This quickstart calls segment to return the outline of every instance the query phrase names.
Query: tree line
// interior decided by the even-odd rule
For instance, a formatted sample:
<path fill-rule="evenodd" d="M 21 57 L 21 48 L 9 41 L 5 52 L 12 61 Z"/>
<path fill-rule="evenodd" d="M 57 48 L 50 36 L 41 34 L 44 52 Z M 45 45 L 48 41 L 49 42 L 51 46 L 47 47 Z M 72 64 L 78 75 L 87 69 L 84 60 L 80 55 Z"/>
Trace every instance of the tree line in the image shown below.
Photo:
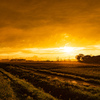
<path fill-rule="evenodd" d="M 80 55 L 76 55 L 76 59 L 80 62 L 91 63 L 99 63 L 100 65 L 100 55 L 94 56 L 89 55 L 79 54 Z"/>

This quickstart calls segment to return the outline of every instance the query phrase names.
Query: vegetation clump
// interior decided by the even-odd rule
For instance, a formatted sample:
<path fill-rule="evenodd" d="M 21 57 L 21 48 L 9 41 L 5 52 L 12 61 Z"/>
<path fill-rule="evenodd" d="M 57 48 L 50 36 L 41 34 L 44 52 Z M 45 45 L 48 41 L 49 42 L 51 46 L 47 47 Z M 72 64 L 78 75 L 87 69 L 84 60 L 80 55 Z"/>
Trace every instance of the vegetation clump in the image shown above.
<path fill-rule="evenodd" d="M 79 62 L 90 63 L 95 63 L 100 64 L 100 55 L 96 56 L 94 56 L 88 55 L 80 54 L 76 56 L 76 58 Z"/>

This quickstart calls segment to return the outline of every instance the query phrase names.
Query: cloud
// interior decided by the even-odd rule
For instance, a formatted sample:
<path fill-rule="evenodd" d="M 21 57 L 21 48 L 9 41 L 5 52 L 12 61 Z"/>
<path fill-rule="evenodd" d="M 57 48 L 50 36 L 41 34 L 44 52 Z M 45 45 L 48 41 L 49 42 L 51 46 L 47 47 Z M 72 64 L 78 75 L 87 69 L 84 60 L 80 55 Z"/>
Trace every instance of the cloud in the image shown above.
<path fill-rule="evenodd" d="M 80 0 L 53 0 L 28 0 L 30 1 L 24 0 L 13 0 L 15 1 L 9 0 L 4 0 L 0 2 L 0 32 L 1 30 L 0 37 L 0 47 L 18 47 L 22 48 L 27 47 L 58 47 L 63 46 L 68 43 L 73 46 L 82 46 L 94 44 L 97 44 L 97 41 L 99 41 L 100 33 L 100 28 L 99 30 L 100 24 L 100 5 L 99 7 L 100 1 L 98 0 Z M 65 39 L 63 35 L 64 33 L 68 33 L 69 37 Z"/>
<path fill-rule="evenodd" d="M 51 1 L 47 0 L 42 0 L 34 1 L 32 0 L 28 1 L 24 0 L 18 1 L 20 0 L 14 0 L 14 2 L 10 0 L 9 1 L 5 0 L 0 3 L 0 14 L 1 24 L 2 28 L 5 24 L 5 26 L 9 26 L 18 28 L 27 29 L 31 28 L 38 27 L 45 25 L 64 25 L 69 26 L 67 25 L 72 25 L 73 22 L 74 24 L 81 23 L 86 23 L 88 19 L 89 21 L 90 19 L 92 14 L 97 16 L 98 17 L 97 13 L 99 13 L 100 14 L 98 9 L 99 9 L 97 0 L 95 2 L 92 0 L 90 3 L 90 0 L 88 2 L 86 1 L 78 1 L 80 0 L 75 1 L 71 0 L 72 1 L 67 0 L 69 1 L 61 0 L 63 1 L 57 0 L 55 0 L 55 2 L 52 0 Z M 100 18 L 97 18 L 93 20 L 97 20 Z M 94 23 L 93 21 L 89 23 Z"/>

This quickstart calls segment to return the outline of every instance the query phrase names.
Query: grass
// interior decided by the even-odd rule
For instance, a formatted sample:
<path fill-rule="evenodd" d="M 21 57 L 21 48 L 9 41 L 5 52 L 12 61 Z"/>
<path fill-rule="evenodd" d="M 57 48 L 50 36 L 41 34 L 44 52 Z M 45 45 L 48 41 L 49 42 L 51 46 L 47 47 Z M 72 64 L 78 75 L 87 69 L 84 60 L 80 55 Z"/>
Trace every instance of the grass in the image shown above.
<path fill-rule="evenodd" d="M 13 90 L 11 85 L 11 81 L 9 80 L 10 79 L 5 76 L 0 72 L 0 99 L 3 100 L 18 100 L 18 97 L 17 99 L 16 95 Z"/>
<path fill-rule="evenodd" d="M 100 100 L 100 88 L 98 84 L 98 88 L 90 86 L 85 86 L 77 84 L 74 84 L 67 82 L 56 79 L 49 78 L 48 75 L 54 75 L 58 76 L 67 77 L 74 79 L 80 80 L 84 82 L 88 82 L 92 83 L 99 84 L 100 81 L 100 72 L 100 67 L 98 66 L 93 66 L 84 64 L 84 66 L 76 64 L 76 65 L 69 64 L 65 65 L 66 64 L 59 64 L 61 65 L 54 63 L 42 63 L 30 64 L 26 63 L 22 64 L 19 63 L 14 65 L 14 63 L 12 64 L 4 65 L 1 67 L 15 76 L 22 79 L 22 81 L 29 83 L 33 86 L 33 85 L 39 89 L 37 90 L 42 90 L 43 94 L 44 93 L 43 91 L 47 92 L 57 98 L 63 100 L 96 100 Z M 34 94 L 31 89 L 28 85 L 26 85 L 24 86 L 24 83 L 20 81 L 16 83 L 20 83 L 23 88 L 28 91 L 29 95 L 30 93 L 31 95 L 27 96 L 30 99 L 32 97 L 32 92 Z M 42 93 L 37 93 L 38 98 L 42 99 L 44 96 L 42 95 L 38 95 Z M 95 75 L 92 74 L 95 73 L 97 72 L 97 74 Z M 85 73 L 88 72 L 90 73 Z M 47 98 L 45 99 L 47 100 Z M 26 89 L 25 87 L 26 86 Z"/>
<path fill-rule="evenodd" d="M 66 73 L 59 72 L 55 71 L 45 70 L 39 70 L 36 72 L 40 72 L 48 74 L 55 75 L 67 78 L 70 78 L 83 81 L 91 83 L 100 84 L 100 81 L 98 77 L 98 79 L 92 78 L 94 77 L 91 78 L 83 77 L 80 75 L 71 74 L 70 72 L 70 74 Z"/>
<path fill-rule="evenodd" d="M 16 69 L 12 66 L 11 65 L 8 69 L 8 71 L 15 75 L 19 75 L 19 77 L 28 81 L 29 82 L 33 83 L 33 85 L 37 86 L 35 87 L 40 87 L 47 92 L 60 99 L 60 98 L 64 100 L 68 100 L 69 98 L 74 99 L 81 100 L 79 99 L 83 100 L 99 100 L 100 98 L 100 89 L 95 88 L 95 89 L 93 88 L 82 86 L 77 85 L 64 82 L 62 82 L 58 80 L 52 80 L 45 76 L 37 73 L 32 73 L 34 72 L 24 69 L 16 68 Z M 32 92 L 31 89 L 30 91 Z M 81 98 L 82 95 L 82 99 Z M 7 68 L 6 69 L 7 71 Z"/>
<path fill-rule="evenodd" d="M 76 72 L 73 71 L 73 73 L 61 72 L 61 71 L 51 71 L 51 70 L 39 70 L 39 69 L 36 70 L 36 69 L 33 69 L 31 68 L 31 69 L 25 67 L 22 67 L 20 66 L 20 67 L 17 67 L 16 68 L 12 66 L 11 68 L 11 70 L 13 70 L 14 73 L 14 70 L 19 70 L 18 68 L 20 68 L 20 71 L 22 69 L 22 70 L 25 70 L 25 69 L 28 70 L 28 73 L 31 70 L 36 72 L 44 73 L 44 74 L 57 75 L 57 76 L 60 76 L 66 78 L 76 79 L 76 80 L 84 81 L 84 82 L 89 82 L 89 83 L 98 84 L 98 85 L 100 84 L 100 80 L 99 77 L 95 77 L 95 78 L 91 76 L 91 77 L 86 76 L 85 74 L 83 77 L 82 75 L 76 74 Z M 10 66 L 9 66 L 9 69 L 10 69 Z M 82 72 L 82 70 L 80 72 Z M 73 74 L 73 73 L 75 73 Z M 13 68 L 12 68 L 13 67 Z M 13 69 L 14 68 L 14 69 Z M 70 68 L 71 69 L 71 68 Z M 62 69 L 61 69 L 62 70 Z"/>
<path fill-rule="evenodd" d="M 23 88 L 23 90 L 25 90 L 29 95 L 29 96 L 35 98 L 37 100 L 58 100 L 49 94 L 47 93 L 45 93 L 42 91 L 34 87 L 31 83 L 27 82 L 24 80 L 17 78 L 9 73 L 1 69 L 2 72 L 8 76 L 11 80 L 15 82 L 15 84 L 21 85 L 19 86 Z M 28 98 L 29 98 L 30 97 L 28 97 Z"/>
<path fill-rule="evenodd" d="M 91 78 L 100 79 L 100 65 L 90 64 L 81 63 L 77 62 L 41 62 L 27 63 L 29 62 L 23 63 L 18 62 L 20 63 L 13 62 L 15 63 L 11 63 L 9 64 L 16 66 L 14 65 L 21 67 L 23 67 L 27 69 L 31 69 L 34 70 L 32 69 L 45 70 L 54 71 L 60 73 L 72 74 L 75 75 L 87 78 Z"/>

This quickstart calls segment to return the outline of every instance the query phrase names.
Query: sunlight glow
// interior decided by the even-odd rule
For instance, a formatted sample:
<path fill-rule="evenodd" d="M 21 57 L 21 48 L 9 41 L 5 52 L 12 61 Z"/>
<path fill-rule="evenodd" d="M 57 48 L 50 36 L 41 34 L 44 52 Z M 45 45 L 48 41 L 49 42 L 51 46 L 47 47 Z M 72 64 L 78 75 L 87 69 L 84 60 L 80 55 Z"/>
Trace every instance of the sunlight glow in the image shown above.
<path fill-rule="evenodd" d="M 63 51 L 69 53 L 74 51 L 74 48 L 72 47 L 66 47 L 66 45 L 63 49 Z"/>

